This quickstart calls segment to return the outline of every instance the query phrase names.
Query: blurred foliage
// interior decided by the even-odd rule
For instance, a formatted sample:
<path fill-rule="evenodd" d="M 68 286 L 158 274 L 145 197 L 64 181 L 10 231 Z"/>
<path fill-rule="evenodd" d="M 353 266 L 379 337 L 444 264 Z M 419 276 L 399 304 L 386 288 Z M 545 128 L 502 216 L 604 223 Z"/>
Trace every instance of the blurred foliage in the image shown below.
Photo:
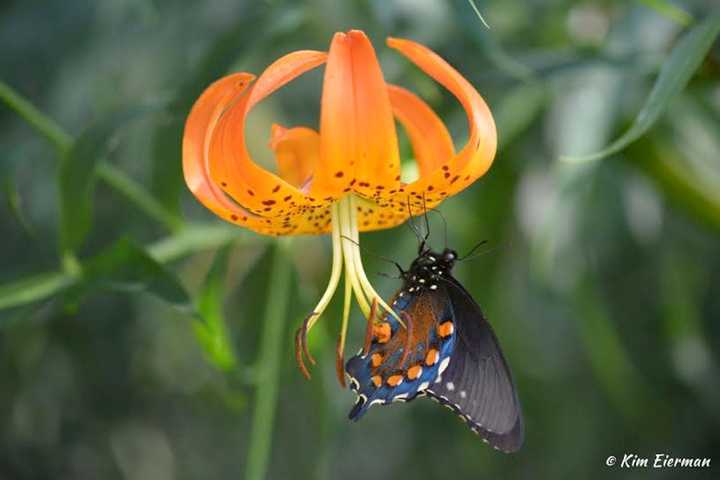
<path fill-rule="evenodd" d="M 75 2 L 15 0 L 0 4 L 0 172 L 5 202 L 0 209 L 2 243 L 0 279 L 0 479 L 86 479 L 259 478 L 291 478 L 557 478 L 646 477 L 646 470 L 611 471 L 604 463 L 608 455 L 669 453 L 678 456 L 711 457 L 720 451 L 720 101 L 720 14 L 715 0 L 568 1 L 526 2 L 491 0 L 473 2 L 490 28 L 485 28 L 468 0 L 190 2 L 186 0 Z M 225 73 L 242 69 L 256 73 L 286 51 L 327 48 L 333 31 L 363 28 L 374 41 L 387 78 L 420 92 L 448 124 L 458 144 L 465 136 L 465 115 L 452 97 L 382 45 L 386 36 L 409 37 L 428 45 L 457 67 L 483 94 L 497 117 L 500 146 L 495 165 L 485 177 L 441 207 L 447 226 L 431 215 L 434 245 L 447 241 L 461 252 L 487 237 L 487 253 L 457 267 L 457 274 L 488 313 L 512 366 L 525 412 L 528 442 L 518 454 L 507 456 L 490 450 L 445 411 L 426 401 L 375 409 L 357 425 L 344 421 L 353 397 L 335 384 L 333 356 L 341 309 L 336 300 L 309 340 L 319 362 L 312 381 L 306 383 L 293 364 L 292 333 L 323 289 L 331 260 L 328 238 L 299 238 L 280 244 L 222 223 L 197 204 L 183 185 L 180 159 L 182 127 L 191 104 L 208 84 Z M 321 76 L 311 73 L 274 95 L 253 113 L 249 129 L 252 153 L 266 157 L 270 122 L 316 125 Z M 412 260 L 417 240 L 407 227 L 362 236 L 369 272 L 388 269 L 372 252 L 406 263 Z M 711 471 L 652 471 L 666 478 L 717 478 L 717 465 Z M 362 343 L 363 321 L 355 311 L 348 346 Z M 376 287 L 389 298 L 397 281 L 377 276 Z M 402 138 L 403 154 L 410 161 L 407 139 Z"/>

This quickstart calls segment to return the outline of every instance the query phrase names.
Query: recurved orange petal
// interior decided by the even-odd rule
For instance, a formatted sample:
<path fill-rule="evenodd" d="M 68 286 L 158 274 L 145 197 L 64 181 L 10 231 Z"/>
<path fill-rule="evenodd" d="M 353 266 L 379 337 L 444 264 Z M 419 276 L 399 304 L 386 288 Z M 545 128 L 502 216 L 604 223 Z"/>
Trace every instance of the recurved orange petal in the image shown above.
<path fill-rule="evenodd" d="M 326 57 L 326 53 L 311 51 L 299 51 L 285 55 L 268 67 L 245 95 L 238 96 L 220 118 L 210 145 L 210 170 L 213 180 L 238 203 L 253 212 L 266 217 L 286 215 L 294 216 L 300 205 L 308 202 L 305 195 L 296 188 L 273 173 L 261 168 L 252 160 L 247 149 L 245 138 L 245 123 L 252 107 L 268 95 L 298 76 L 322 64 Z"/>
<path fill-rule="evenodd" d="M 426 176 L 454 157 L 455 153 L 452 139 L 444 123 L 424 101 L 411 92 L 401 87 L 389 84 L 388 88 L 389 98 L 395 115 L 404 127 L 410 140 L 421 177 Z"/>
<path fill-rule="evenodd" d="M 327 203 L 307 196 L 290 182 L 258 167 L 249 156 L 245 145 L 244 128 L 250 104 L 255 104 L 290 80 L 323 62 L 326 54 L 319 52 L 295 52 L 272 64 L 254 84 L 250 85 L 253 76 L 249 74 L 234 74 L 221 79 L 210 86 L 196 102 L 187 121 L 183 143 L 183 156 L 185 177 L 189 187 L 202 203 L 225 220 L 240 224 L 260 233 L 272 235 L 282 235 L 308 233 L 327 233 L 330 229 L 330 209 Z"/>
<path fill-rule="evenodd" d="M 336 33 L 330 47 L 323 85 L 320 128 L 321 146 L 320 162 L 312 182 L 311 191 L 317 197 L 338 197 L 351 190 L 370 198 L 379 191 L 398 185 L 400 168 L 395 125 L 385 82 L 372 45 L 363 32 Z"/>
<path fill-rule="evenodd" d="M 423 176 L 412 184 L 407 186 L 407 191 L 414 195 L 422 194 L 427 202 L 431 205 L 462 190 L 488 170 L 494 158 L 497 144 L 497 137 L 495 125 L 491 112 L 482 97 L 470 83 L 443 59 L 426 47 L 410 40 L 389 38 L 387 42 L 389 46 L 397 50 L 455 95 L 466 111 L 469 127 L 467 143 L 459 153 L 429 174 Z"/>
<path fill-rule="evenodd" d="M 209 172 L 207 158 L 208 144 L 218 119 L 229 102 L 238 95 L 243 93 L 254 79 L 254 75 L 247 73 L 237 73 L 220 79 L 207 88 L 192 108 L 185 125 L 183 141 L 183 169 L 185 180 L 190 190 L 203 205 L 225 220 L 246 225 L 252 223 L 254 215 L 241 208 L 228 199 L 219 187 L 212 182 Z"/>

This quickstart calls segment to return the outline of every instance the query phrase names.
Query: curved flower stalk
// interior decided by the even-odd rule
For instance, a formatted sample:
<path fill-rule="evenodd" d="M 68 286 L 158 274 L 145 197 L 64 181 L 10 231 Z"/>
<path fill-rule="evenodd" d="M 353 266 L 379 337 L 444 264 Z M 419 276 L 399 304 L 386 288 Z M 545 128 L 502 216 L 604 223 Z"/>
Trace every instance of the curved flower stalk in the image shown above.
<path fill-rule="evenodd" d="M 332 234 L 333 260 L 329 284 L 313 312 L 307 317 L 296 338 L 300 369 L 309 377 L 301 353 L 314 363 L 304 340 L 335 294 L 343 270 L 345 274 L 345 306 L 337 350 L 339 381 L 344 383 L 342 358 L 352 294 L 369 322 L 375 321 L 376 308 L 397 316 L 374 290 L 363 268 L 359 247 L 359 232 L 393 227 L 460 192 L 488 170 L 496 151 L 496 131 L 491 112 L 478 92 L 458 72 L 431 50 L 410 40 L 391 38 L 386 42 L 446 88 L 458 99 L 468 115 L 468 140 L 457 153 L 445 125 L 425 102 L 404 88 L 385 82 L 372 45 L 362 31 L 335 34 L 328 53 L 306 50 L 289 53 L 270 65 L 257 79 L 250 73 L 234 73 L 214 82 L 197 100 L 188 118 L 183 139 L 183 167 L 187 185 L 200 202 L 224 220 L 266 235 Z M 246 147 L 245 122 L 254 106 L 293 79 L 325 63 L 319 131 L 299 126 L 289 128 L 273 124 L 269 144 L 276 157 L 277 175 L 255 164 Z M 405 128 L 411 143 L 420 178 L 408 184 L 401 181 L 395 118 Z"/>

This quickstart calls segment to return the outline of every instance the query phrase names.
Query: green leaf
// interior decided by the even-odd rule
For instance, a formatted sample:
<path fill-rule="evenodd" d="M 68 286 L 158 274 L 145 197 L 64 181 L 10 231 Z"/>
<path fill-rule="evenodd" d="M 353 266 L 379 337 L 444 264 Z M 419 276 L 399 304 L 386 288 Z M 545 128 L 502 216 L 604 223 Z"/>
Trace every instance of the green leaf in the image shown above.
<path fill-rule="evenodd" d="M 468 0 L 468 2 L 478 18 L 484 26 L 488 29 L 490 29 L 490 27 L 484 18 L 479 9 L 475 3 L 474 0 Z"/>
<path fill-rule="evenodd" d="M 224 286 L 230 250 L 230 246 L 228 245 L 218 250 L 216 254 L 212 265 L 197 298 L 196 304 L 200 317 L 193 325 L 196 336 L 209 362 L 222 371 L 230 371 L 236 366 L 237 362 L 226 327 L 226 323 L 223 311 L 224 295 Z"/>
<path fill-rule="evenodd" d="M 4 82 L 0 80 L 0 101 L 7 105 L 19 115 L 37 132 L 44 136 L 61 152 L 65 152 L 71 144 L 72 138 L 57 124 L 51 119 L 37 109 L 33 104 Z"/>
<path fill-rule="evenodd" d="M 181 309 L 193 312 L 192 302 L 187 292 L 176 276 L 155 259 L 143 248 L 126 239 L 120 239 L 108 249 L 84 263 L 83 268 L 84 289 L 93 288 L 106 288 L 114 290 L 133 292 L 147 292 Z"/>
<path fill-rule="evenodd" d="M 28 220 L 23 210 L 23 203 L 13 175 L 9 174 L 6 178 L 4 188 L 4 192 L 8 208 L 10 212 L 25 233 L 30 237 L 34 239 L 36 238 L 35 232 L 31 224 Z"/>
<path fill-rule="evenodd" d="M 157 110 L 159 106 L 146 106 L 135 107 L 115 113 L 88 128 L 75 142 L 61 160 L 59 172 L 60 214 L 60 248 L 63 253 L 76 251 L 82 244 L 91 227 L 92 211 L 92 198 L 97 163 L 106 156 L 109 151 L 113 137 L 122 126 L 146 113 Z"/>
<path fill-rule="evenodd" d="M 630 148 L 631 155 L 627 155 L 627 160 L 640 170 L 651 180 L 667 199 L 670 206 L 685 213 L 688 217 L 694 219 L 720 233 L 720 194 L 714 185 L 708 185 L 706 178 L 693 174 L 691 169 L 686 167 L 683 158 L 683 153 L 670 142 L 659 136 L 649 136 L 647 142 L 643 140 Z"/>
<path fill-rule="evenodd" d="M 616 153 L 622 150 L 628 145 L 638 139 L 649 130 L 668 106 L 671 101 L 683 90 L 711 47 L 720 30 L 720 10 L 700 22 L 686 33 L 676 45 L 662 67 L 655 84 L 645 104 L 629 129 L 623 135 L 601 151 L 583 156 L 567 156 L 560 158 L 565 161 L 591 161 L 600 159 Z"/>
<path fill-rule="evenodd" d="M 42 300 L 61 292 L 74 283 L 75 279 L 71 276 L 61 272 L 48 272 L 29 277 L 4 285 L 0 285 L 0 309 L 21 306 Z"/>
<path fill-rule="evenodd" d="M 643 4 L 654 10 L 661 15 L 683 26 L 687 26 L 693 21 L 693 17 L 688 12 L 666 0 L 638 0 Z"/>

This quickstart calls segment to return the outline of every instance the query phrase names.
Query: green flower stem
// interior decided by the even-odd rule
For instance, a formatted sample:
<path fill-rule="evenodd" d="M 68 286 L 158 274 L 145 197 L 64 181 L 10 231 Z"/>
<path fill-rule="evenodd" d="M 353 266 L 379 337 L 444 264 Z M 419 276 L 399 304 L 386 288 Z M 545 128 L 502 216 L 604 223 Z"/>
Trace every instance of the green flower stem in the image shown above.
<path fill-rule="evenodd" d="M 75 140 L 68 134 L 56 123 L 40 111 L 26 99 L 4 82 L 0 80 L 0 99 L 19 115 L 35 130 L 42 135 L 48 140 L 59 150 L 63 153 L 67 151 Z"/>
<path fill-rule="evenodd" d="M 178 231 L 182 226 L 181 220 L 158 202 L 138 183 L 121 171 L 107 163 L 100 163 L 96 172 L 99 178 L 126 198 L 152 219 L 159 221 L 172 232 Z M 64 131 L 60 125 L 40 111 L 26 99 L 4 82 L 0 81 L 0 100 L 6 104 L 27 122 L 32 128 L 43 136 L 54 145 L 60 156 L 67 154 L 75 141 L 73 137 Z"/>
<path fill-rule="evenodd" d="M 146 247 L 150 255 L 160 263 L 169 263 L 196 252 L 215 249 L 232 241 L 240 241 L 245 245 L 250 245 L 252 241 L 250 236 L 240 236 L 237 228 L 227 225 L 188 225 L 178 233 L 165 238 Z M 0 285 L 0 310 L 24 305 L 44 300 L 53 296 L 60 292 L 81 282 L 82 277 L 66 270 L 47 272 L 33 275 Z"/>
<path fill-rule="evenodd" d="M 268 294 L 263 322 L 263 329 L 256 371 L 256 392 L 245 480 L 262 480 L 266 475 L 270 453 L 283 346 L 284 332 L 290 294 L 290 284 L 292 267 L 286 252 L 289 240 L 279 240 L 276 246 L 267 290 Z"/>
<path fill-rule="evenodd" d="M 183 224 L 180 218 L 175 215 L 164 207 L 145 189 L 139 184 L 109 163 L 105 162 L 100 162 L 97 167 L 96 173 L 100 179 L 120 193 L 151 218 L 157 221 L 166 227 L 170 232 L 177 232 L 182 228 Z"/>

